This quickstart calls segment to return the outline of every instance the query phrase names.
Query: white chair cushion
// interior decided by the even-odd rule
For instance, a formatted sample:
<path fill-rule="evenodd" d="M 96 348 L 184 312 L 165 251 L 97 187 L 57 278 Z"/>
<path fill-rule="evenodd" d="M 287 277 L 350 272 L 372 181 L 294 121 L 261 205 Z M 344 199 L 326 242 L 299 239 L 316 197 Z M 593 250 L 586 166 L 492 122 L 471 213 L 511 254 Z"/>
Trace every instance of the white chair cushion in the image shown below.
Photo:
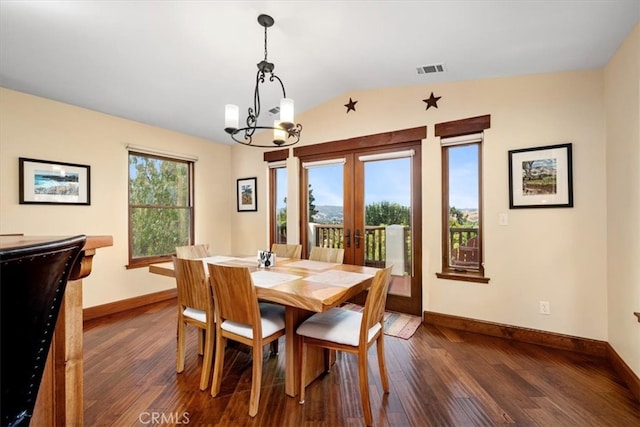
<path fill-rule="evenodd" d="M 185 308 L 183 312 L 183 316 L 188 317 L 201 322 L 206 323 L 206 312 L 202 310 L 195 309 L 188 307 L 186 308 Z"/>
<path fill-rule="evenodd" d="M 259 303 L 260 308 L 262 329 L 263 338 L 285 328 L 284 311 L 285 311 L 284 307 L 276 304 L 264 303 Z M 253 329 L 248 325 L 226 320 L 221 325 L 222 329 L 253 340 Z"/>
<path fill-rule="evenodd" d="M 359 334 L 363 316 L 362 313 L 339 308 L 334 308 L 328 311 L 314 314 L 299 326 L 296 333 L 303 336 L 344 344 L 354 346 L 359 346 Z M 381 328 L 380 324 L 376 323 L 368 332 L 368 341 L 371 341 L 373 337 Z"/>

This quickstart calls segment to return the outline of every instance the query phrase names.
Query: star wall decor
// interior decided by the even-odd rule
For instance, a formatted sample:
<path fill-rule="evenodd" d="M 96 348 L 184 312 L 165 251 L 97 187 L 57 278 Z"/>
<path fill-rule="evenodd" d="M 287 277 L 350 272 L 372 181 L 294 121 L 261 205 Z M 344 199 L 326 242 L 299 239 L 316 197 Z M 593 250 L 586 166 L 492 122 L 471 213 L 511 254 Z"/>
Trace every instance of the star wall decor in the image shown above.
<path fill-rule="evenodd" d="M 435 97 L 433 92 L 431 92 L 431 94 L 429 98 L 425 99 L 423 99 L 423 103 L 424 102 L 427 104 L 426 109 L 427 110 L 431 107 L 439 108 L 438 107 L 437 102 L 442 98 L 440 97 Z"/>
<path fill-rule="evenodd" d="M 343 105 L 348 108 L 347 109 L 346 113 L 347 113 L 352 110 L 355 112 L 355 104 L 359 101 L 353 101 L 351 97 L 350 97 L 348 103 Z"/>

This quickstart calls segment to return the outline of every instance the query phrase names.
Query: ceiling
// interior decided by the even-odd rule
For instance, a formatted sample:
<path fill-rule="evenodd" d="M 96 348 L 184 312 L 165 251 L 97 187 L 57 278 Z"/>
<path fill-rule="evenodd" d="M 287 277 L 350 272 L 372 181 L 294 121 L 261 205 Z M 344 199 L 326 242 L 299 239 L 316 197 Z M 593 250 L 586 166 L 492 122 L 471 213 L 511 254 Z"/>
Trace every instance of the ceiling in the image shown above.
<path fill-rule="evenodd" d="M 604 66 L 640 19 L 640 0 L 568 0 L 346 1 L 0 1 L 0 86 L 211 140 L 230 144 L 230 137 L 224 133 L 224 103 L 238 104 L 242 115 L 252 101 L 258 62 L 264 58 L 264 30 L 257 22 L 257 15 L 267 13 L 276 20 L 268 32 L 268 59 L 275 64 L 275 73 L 283 80 L 288 96 L 295 100 L 296 115 L 336 97 L 343 97 L 347 103 L 351 91 L 378 88 L 598 68 Z M 273 88 L 261 94 L 264 111 L 277 105 L 279 96 Z M 417 74 L 416 67 L 444 63 L 444 73 Z"/>

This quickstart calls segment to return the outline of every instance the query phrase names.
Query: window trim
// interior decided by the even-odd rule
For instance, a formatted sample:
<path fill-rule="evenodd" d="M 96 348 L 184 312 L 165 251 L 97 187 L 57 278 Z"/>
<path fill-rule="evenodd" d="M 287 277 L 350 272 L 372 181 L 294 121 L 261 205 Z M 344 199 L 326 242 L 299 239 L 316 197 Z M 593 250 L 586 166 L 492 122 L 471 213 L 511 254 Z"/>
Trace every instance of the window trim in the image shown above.
<path fill-rule="evenodd" d="M 472 142 L 468 144 L 479 144 L 478 151 L 478 204 L 479 214 L 478 218 L 479 260 L 479 270 L 467 271 L 458 271 L 449 265 L 449 200 L 449 160 L 448 149 L 457 145 L 441 145 L 442 208 L 441 213 L 442 224 L 441 229 L 441 244 L 442 258 L 441 271 L 436 273 L 437 278 L 482 283 L 488 283 L 490 279 L 485 276 L 484 265 L 483 187 L 482 156 L 484 138 L 479 142 Z M 490 115 L 484 115 L 470 118 L 435 124 L 435 136 L 442 138 L 462 137 L 473 134 L 481 133 L 486 129 L 490 128 Z"/>
<path fill-rule="evenodd" d="M 194 187 L 195 179 L 195 162 L 197 159 L 190 156 L 175 155 L 177 157 L 169 157 L 174 153 L 163 152 L 136 146 L 127 146 L 127 166 L 131 155 L 138 155 L 163 160 L 186 164 L 188 168 L 189 179 L 188 180 L 189 187 L 188 191 L 190 226 L 189 235 L 190 245 L 194 244 L 195 238 L 195 202 L 194 195 L 195 191 Z M 128 244 L 128 262 L 125 268 L 130 269 L 146 267 L 151 264 L 171 261 L 171 257 L 176 252 L 160 256 L 154 256 L 139 258 L 133 258 L 133 234 L 131 218 L 130 190 L 129 179 L 130 179 L 129 172 L 127 172 L 127 202 Z"/>

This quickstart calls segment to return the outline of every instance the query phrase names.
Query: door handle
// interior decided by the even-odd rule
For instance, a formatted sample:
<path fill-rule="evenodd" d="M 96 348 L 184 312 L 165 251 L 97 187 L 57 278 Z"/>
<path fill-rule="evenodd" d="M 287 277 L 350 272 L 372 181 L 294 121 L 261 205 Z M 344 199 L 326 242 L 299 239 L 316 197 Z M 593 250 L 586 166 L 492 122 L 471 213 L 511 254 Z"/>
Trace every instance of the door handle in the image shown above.
<path fill-rule="evenodd" d="M 350 229 L 346 229 L 345 232 L 344 237 L 345 241 L 345 245 L 348 249 L 350 246 Z"/>
<path fill-rule="evenodd" d="M 356 248 L 360 248 L 360 239 L 362 239 L 362 237 L 360 234 L 360 230 L 358 229 L 356 229 L 354 236 L 354 240 L 355 246 Z"/>

